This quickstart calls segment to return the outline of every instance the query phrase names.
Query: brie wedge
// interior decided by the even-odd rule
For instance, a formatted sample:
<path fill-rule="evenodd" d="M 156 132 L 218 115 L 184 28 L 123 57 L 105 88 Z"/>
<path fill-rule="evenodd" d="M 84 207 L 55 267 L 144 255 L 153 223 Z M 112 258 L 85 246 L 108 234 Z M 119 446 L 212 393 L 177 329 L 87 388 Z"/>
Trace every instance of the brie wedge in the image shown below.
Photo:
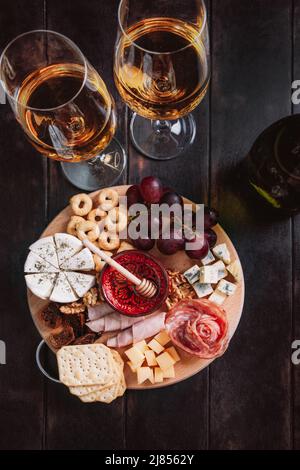
<path fill-rule="evenodd" d="M 31 291 L 34 294 L 41 298 L 46 299 L 51 295 L 57 275 L 56 273 L 40 273 L 36 274 L 29 274 L 25 275 L 25 279 L 27 286 Z"/>
<path fill-rule="evenodd" d="M 29 247 L 29 250 L 38 255 L 45 260 L 57 268 L 59 268 L 57 255 L 56 251 L 56 247 L 52 236 L 47 236 L 49 237 L 42 238 L 38 240 Z"/>
<path fill-rule="evenodd" d="M 75 237 L 71 235 L 63 233 L 56 233 L 54 236 L 56 247 L 59 266 L 74 255 L 80 251 L 84 247 L 81 241 Z"/>
<path fill-rule="evenodd" d="M 78 296 L 76 296 L 68 281 L 66 276 L 64 272 L 60 272 L 55 282 L 55 284 L 52 292 L 50 297 L 50 301 L 62 303 L 66 303 L 73 302 L 77 300 L 78 300 Z"/>
<path fill-rule="evenodd" d="M 24 267 L 24 272 L 27 273 L 41 273 L 43 272 L 48 273 L 52 273 L 59 272 L 59 269 L 54 266 L 36 254 L 37 253 L 30 252 L 26 260 Z"/>
<path fill-rule="evenodd" d="M 87 274 L 75 272 L 65 272 L 65 274 L 69 283 L 75 292 L 78 297 L 83 297 L 83 296 L 90 288 L 94 286 L 95 282 L 95 276 Z"/>
<path fill-rule="evenodd" d="M 93 257 L 91 252 L 88 248 L 84 248 L 84 249 L 70 258 L 65 261 L 60 265 L 61 269 L 65 270 L 76 271 L 74 270 L 83 271 L 88 271 L 93 270 L 95 266 Z"/>

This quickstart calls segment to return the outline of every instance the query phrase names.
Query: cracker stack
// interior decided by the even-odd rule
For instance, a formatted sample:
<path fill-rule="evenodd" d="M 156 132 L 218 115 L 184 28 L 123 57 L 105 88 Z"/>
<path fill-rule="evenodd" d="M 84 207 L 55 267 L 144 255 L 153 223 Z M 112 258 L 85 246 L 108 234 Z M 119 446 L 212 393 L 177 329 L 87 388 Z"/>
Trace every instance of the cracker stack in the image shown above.
<path fill-rule="evenodd" d="M 113 350 L 102 344 L 93 343 L 95 344 L 66 346 L 61 348 L 57 354 L 58 365 L 60 381 L 69 387 L 70 392 L 79 397 L 81 401 L 88 403 L 98 401 L 105 403 L 110 403 L 118 397 L 123 395 L 126 389 L 126 385 L 123 370 L 124 363 L 117 351 Z"/>

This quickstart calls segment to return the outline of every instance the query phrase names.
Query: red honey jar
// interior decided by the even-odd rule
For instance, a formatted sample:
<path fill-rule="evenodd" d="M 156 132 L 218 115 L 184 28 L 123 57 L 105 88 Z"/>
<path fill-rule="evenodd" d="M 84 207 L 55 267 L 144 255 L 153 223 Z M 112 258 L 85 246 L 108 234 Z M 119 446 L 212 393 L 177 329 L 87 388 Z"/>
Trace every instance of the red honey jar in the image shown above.
<path fill-rule="evenodd" d="M 160 262 L 152 256 L 143 252 L 136 250 L 127 250 L 113 256 L 113 259 L 141 279 L 146 278 L 153 282 L 157 288 L 157 292 L 155 296 L 149 299 L 137 293 L 134 285 L 129 282 L 126 278 L 112 267 L 106 264 L 101 273 L 100 280 L 100 285 L 105 300 L 117 311 L 122 314 L 129 316 L 144 316 L 158 310 L 166 299 L 168 294 L 168 276 L 166 270 Z"/>

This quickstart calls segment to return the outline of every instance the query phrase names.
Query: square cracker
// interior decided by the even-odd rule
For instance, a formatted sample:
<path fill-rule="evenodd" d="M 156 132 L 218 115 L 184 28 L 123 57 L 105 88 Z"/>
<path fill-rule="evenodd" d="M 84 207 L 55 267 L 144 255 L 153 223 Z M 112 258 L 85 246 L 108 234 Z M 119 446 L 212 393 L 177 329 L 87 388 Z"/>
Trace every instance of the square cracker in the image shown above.
<path fill-rule="evenodd" d="M 118 362 L 114 360 L 114 354 L 112 354 L 112 378 L 108 384 L 102 385 L 93 385 L 71 386 L 70 388 L 70 392 L 75 395 L 79 396 L 79 397 L 106 389 L 115 385 L 119 385 L 120 383 L 121 377 L 123 374 L 122 370 L 122 366 Z"/>
<path fill-rule="evenodd" d="M 58 365 L 60 381 L 68 386 L 97 385 L 109 385 L 113 379 L 114 361 L 109 348 L 102 344 L 89 344 L 87 345 L 74 345 L 62 347 L 57 354 Z"/>

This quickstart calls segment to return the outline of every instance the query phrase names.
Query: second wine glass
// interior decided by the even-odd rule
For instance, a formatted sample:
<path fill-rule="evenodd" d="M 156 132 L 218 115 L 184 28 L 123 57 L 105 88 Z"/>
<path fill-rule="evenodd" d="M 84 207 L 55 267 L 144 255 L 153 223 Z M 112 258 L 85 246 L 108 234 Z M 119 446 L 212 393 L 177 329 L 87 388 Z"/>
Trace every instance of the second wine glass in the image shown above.
<path fill-rule="evenodd" d="M 209 40 L 206 8 L 203 0 L 174 0 L 170 1 L 162 0 L 121 0 L 118 13 L 119 27 L 115 50 L 114 75 L 117 88 L 122 98 L 134 112 L 131 123 L 131 137 L 137 149 L 147 156 L 159 160 L 165 160 L 173 158 L 184 152 L 187 146 L 193 142 L 196 130 L 194 119 L 190 113 L 201 101 L 207 92 L 210 76 L 209 51 Z"/>

